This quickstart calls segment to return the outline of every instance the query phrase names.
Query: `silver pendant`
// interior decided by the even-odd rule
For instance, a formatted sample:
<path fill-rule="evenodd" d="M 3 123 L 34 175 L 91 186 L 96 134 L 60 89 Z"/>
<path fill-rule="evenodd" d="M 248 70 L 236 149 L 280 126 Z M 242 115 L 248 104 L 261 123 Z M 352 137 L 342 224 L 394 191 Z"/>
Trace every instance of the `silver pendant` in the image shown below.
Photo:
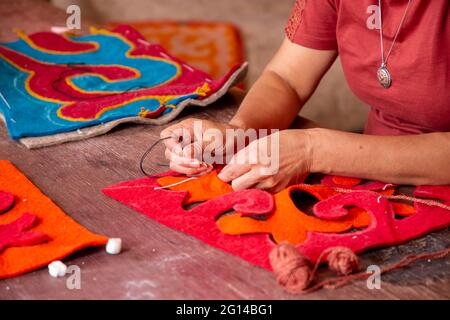
<path fill-rule="evenodd" d="M 377 71 L 377 77 L 380 84 L 386 89 L 390 87 L 392 83 L 391 75 L 390 74 L 385 64 L 382 64 L 380 68 Z"/>

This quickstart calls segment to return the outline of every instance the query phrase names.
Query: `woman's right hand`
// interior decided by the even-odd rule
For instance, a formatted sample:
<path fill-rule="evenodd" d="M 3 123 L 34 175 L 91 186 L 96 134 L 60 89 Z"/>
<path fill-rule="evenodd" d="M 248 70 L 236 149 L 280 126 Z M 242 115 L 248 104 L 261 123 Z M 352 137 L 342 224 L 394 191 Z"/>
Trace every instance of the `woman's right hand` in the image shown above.
<path fill-rule="evenodd" d="M 211 146 L 216 147 L 225 153 L 224 143 L 226 129 L 237 129 L 237 127 L 229 124 L 193 118 L 189 118 L 171 126 L 163 130 L 160 135 L 160 138 L 165 139 L 164 143 L 166 147 L 165 156 L 170 162 L 170 169 L 187 175 L 196 175 L 204 173 L 211 168 L 206 164 L 203 156 L 205 148 Z M 220 135 L 223 141 L 217 141 Z"/>

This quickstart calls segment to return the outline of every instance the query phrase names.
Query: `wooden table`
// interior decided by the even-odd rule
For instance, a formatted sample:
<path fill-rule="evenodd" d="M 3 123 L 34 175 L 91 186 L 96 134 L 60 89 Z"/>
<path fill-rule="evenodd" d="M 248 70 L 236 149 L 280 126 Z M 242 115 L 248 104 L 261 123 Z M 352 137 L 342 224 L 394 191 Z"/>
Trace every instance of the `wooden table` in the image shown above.
<path fill-rule="evenodd" d="M 271 273 L 253 266 L 238 258 L 213 248 L 190 236 L 170 229 L 103 195 L 101 189 L 112 184 L 141 177 L 138 165 L 139 158 L 149 144 L 156 140 L 162 127 L 124 125 L 106 135 L 79 142 L 75 142 L 37 150 L 29 150 L 9 139 L 4 125 L 0 123 L 0 159 L 10 160 L 32 180 L 35 184 L 73 218 L 92 231 L 123 239 L 124 251 L 118 256 L 107 255 L 102 248 L 84 250 L 64 260 L 69 265 L 78 265 L 82 270 L 81 290 L 68 290 L 64 279 L 55 279 L 49 276 L 45 268 L 22 276 L 0 281 L 0 299 L 221 299 L 370 299 L 424 298 L 429 299 L 450 298 L 450 259 L 419 263 L 408 269 L 397 271 L 383 277 L 381 290 L 369 290 L 364 281 L 356 283 L 335 291 L 324 290 L 305 296 L 296 297 L 285 293 L 277 286 Z M 9 31 L 13 27 L 23 29 L 27 32 L 46 30 L 52 25 L 64 25 L 66 16 L 64 11 L 52 7 L 44 1 L 17 0 L 0 4 L 0 41 L 12 40 L 16 37 Z M 362 255 L 364 264 L 381 264 L 409 253 L 443 248 L 450 244 L 450 232 L 444 230 L 402 246 L 375 251 Z M 235 111 L 239 98 L 235 91 L 207 109 L 191 109 L 183 113 L 181 118 L 190 116 L 227 121 Z M 162 149 L 155 153 L 155 160 L 162 161 Z"/>
<path fill-rule="evenodd" d="M 65 279 L 55 279 L 49 276 L 45 268 L 22 276 L 0 281 L 0 299 L 166 299 L 277 299 L 308 298 L 312 299 L 423 298 L 429 299 L 450 298 L 450 259 L 419 263 L 408 269 L 401 270 L 382 277 L 382 286 L 380 290 L 369 290 L 364 280 L 335 291 L 324 290 L 305 296 L 296 297 L 285 293 L 277 286 L 271 273 L 253 266 L 238 258 L 213 248 L 190 236 L 168 228 L 105 196 L 100 192 L 103 187 L 142 176 L 138 167 L 139 158 L 149 144 L 156 140 L 162 127 L 135 125 L 125 125 L 105 135 L 88 140 L 35 150 L 29 150 L 8 139 L 5 128 L 0 126 L 0 159 L 9 159 L 32 180 L 35 184 L 73 218 L 91 230 L 112 237 L 122 237 L 125 250 L 118 256 L 110 256 L 101 248 L 85 250 L 64 260 L 69 265 L 78 265 L 82 270 L 81 290 L 66 290 Z M 450 244 L 450 234 L 447 230 L 436 233 L 402 246 L 374 251 L 363 256 L 364 263 L 381 264 L 411 252 L 420 252 L 426 249 L 438 249 Z M 182 114 L 182 118 L 190 116 L 225 121 L 231 117 L 239 100 L 235 92 L 226 96 L 214 105 L 206 109 L 192 109 Z M 162 146 L 155 154 L 154 160 L 163 161 Z"/>

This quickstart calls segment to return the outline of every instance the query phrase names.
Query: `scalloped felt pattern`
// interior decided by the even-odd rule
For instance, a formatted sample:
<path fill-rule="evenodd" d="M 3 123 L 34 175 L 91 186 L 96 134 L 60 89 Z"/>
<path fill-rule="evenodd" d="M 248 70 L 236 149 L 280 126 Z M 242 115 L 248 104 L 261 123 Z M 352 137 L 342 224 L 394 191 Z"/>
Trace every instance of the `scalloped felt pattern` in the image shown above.
<path fill-rule="evenodd" d="M 13 227 L 30 233 L 21 234 L 31 236 L 32 242 L 28 242 L 26 237 L 22 238 L 19 244 L 26 245 L 21 247 L 5 247 L 0 253 L 0 278 L 12 277 L 46 266 L 52 261 L 62 259 L 74 252 L 90 246 L 105 245 L 109 238 L 92 233 L 68 216 L 54 203 L 46 196 L 12 164 L 8 161 L 0 160 L 0 189 L 14 195 L 15 199 L 14 207 L 0 216 L 0 230 Z M 42 244 L 44 234 L 48 241 Z M 40 240 L 38 245 L 35 240 Z"/>
<path fill-rule="evenodd" d="M 276 243 L 280 243 L 284 241 L 294 244 L 298 244 L 305 241 L 309 232 L 339 233 L 350 230 L 352 227 L 359 228 L 368 226 L 370 222 L 370 218 L 365 211 L 356 208 L 352 208 L 349 214 L 344 217 L 337 217 L 329 216 L 323 217 L 311 216 L 303 212 L 296 207 L 291 198 L 291 191 L 298 190 L 306 192 L 316 197 L 319 201 L 324 200 L 339 193 L 325 186 L 299 186 L 290 187 L 274 195 L 275 203 L 275 208 L 271 214 L 264 220 L 257 220 L 251 217 L 246 217 L 239 213 L 223 216 L 217 220 L 217 224 L 220 230 L 227 234 L 238 235 L 260 233 L 270 234 Z"/>
<path fill-rule="evenodd" d="M 232 186 L 218 179 L 216 170 L 211 172 L 194 180 L 187 181 L 184 183 L 170 187 L 170 190 L 179 191 L 188 190 L 188 195 L 184 203 L 188 204 L 205 201 L 233 192 Z M 180 177 L 170 176 L 165 176 L 157 179 L 157 183 L 161 186 L 166 186 L 186 180 L 185 176 Z"/>
<path fill-rule="evenodd" d="M 167 172 L 156 178 L 146 178 L 122 183 L 103 189 L 105 194 L 172 228 L 189 234 L 213 246 L 240 257 L 256 265 L 270 269 L 268 255 L 277 243 L 284 241 L 292 242 L 309 259 L 314 262 L 322 251 L 332 246 L 345 246 L 358 253 L 373 248 L 400 244 L 438 229 L 444 228 L 450 225 L 450 211 L 416 202 L 412 205 L 394 200 L 388 200 L 380 195 L 392 196 L 396 190 L 394 185 L 352 178 L 326 176 L 319 185 L 309 185 L 303 184 L 292 186 L 274 195 L 260 190 L 249 190 L 233 192 L 228 185 L 217 178 L 217 171 L 213 171 L 208 175 L 165 189 L 154 190 L 155 187 L 172 184 L 184 180 L 184 176 L 172 177 L 174 172 Z M 450 186 L 418 186 L 413 194 L 417 197 L 437 199 L 450 204 Z M 311 213 L 303 212 L 294 202 L 293 193 L 301 191 L 310 195 L 317 200 Z M 205 201 L 191 210 L 184 210 L 183 205 L 201 201 Z M 235 213 L 229 213 L 229 209 L 234 209 Z M 238 206 L 243 202 L 245 207 Z M 397 216 L 404 216 L 398 220 Z"/>
<path fill-rule="evenodd" d="M 45 234 L 41 232 L 37 231 L 30 231 L 30 230 L 36 222 L 37 218 L 33 214 L 29 213 L 25 213 L 14 221 L 8 224 L 0 225 L 0 253 L 7 247 L 18 247 L 31 246 L 48 241 L 49 237 Z"/>
<path fill-rule="evenodd" d="M 14 202 L 14 195 L 8 192 L 0 191 L 0 214 L 1 214 L 7 211 L 13 206 Z"/>
<path fill-rule="evenodd" d="M 9 135 L 13 139 L 18 139 L 28 147 L 37 147 L 85 138 L 104 133 L 121 122 L 163 124 L 173 119 L 188 105 L 208 106 L 225 93 L 246 72 L 246 63 L 236 64 L 216 79 L 173 56 L 158 44 L 151 44 L 135 29 L 127 25 L 119 25 L 111 31 L 93 28 L 88 35 L 68 36 L 46 32 L 41 32 L 29 35 L 19 32 L 19 41 L 0 44 L 0 92 L 0 111 L 6 123 Z"/>

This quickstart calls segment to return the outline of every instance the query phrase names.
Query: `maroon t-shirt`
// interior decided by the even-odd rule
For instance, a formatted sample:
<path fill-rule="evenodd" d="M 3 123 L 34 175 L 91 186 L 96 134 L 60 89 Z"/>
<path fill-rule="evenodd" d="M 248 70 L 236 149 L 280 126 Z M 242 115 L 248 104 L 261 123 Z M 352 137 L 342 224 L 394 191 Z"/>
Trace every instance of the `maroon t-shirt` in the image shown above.
<path fill-rule="evenodd" d="M 377 0 L 297 0 L 286 28 L 286 35 L 293 42 L 306 47 L 321 50 L 338 50 L 345 75 L 351 89 L 361 100 L 371 106 L 371 111 L 364 131 L 369 134 L 388 135 L 413 134 L 440 131 L 450 131 L 450 0 L 412 0 L 410 7 L 388 61 L 387 67 L 392 77 L 392 86 L 388 89 L 382 88 L 377 78 L 377 70 L 381 64 L 379 25 L 379 9 Z M 391 46 L 395 34 L 407 6 L 408 0 L 383 0 L 382 5 L 382 20 L 385 56 Z"/>

